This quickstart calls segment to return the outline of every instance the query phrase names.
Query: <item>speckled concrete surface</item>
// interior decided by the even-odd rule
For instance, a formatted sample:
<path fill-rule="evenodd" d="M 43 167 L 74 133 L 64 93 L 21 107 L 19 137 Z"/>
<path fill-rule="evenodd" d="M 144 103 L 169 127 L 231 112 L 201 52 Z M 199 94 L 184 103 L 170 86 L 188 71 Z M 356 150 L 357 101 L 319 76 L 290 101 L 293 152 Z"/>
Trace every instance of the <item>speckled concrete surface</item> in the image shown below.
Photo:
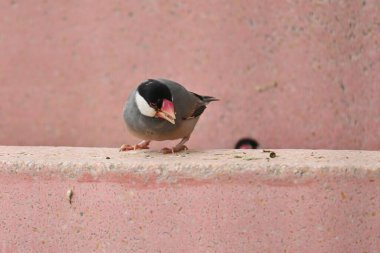
<path fill-rule="evenodd" d="M 127 134 L 121 115 L 123 104 L 131 88 L 147 77 L 167 77 L 181 82 L 193 91 L 218 97 L 221 101 L 210 106 L 201 120 L 190 142 L 190 146 L 206 148 L 232 148 L 239 138 L 249 136 L 256 138 L 263 148 L 380 149 L 380 31 L 380 1 L 373 0 L 351 1 L 332 1 L 322 0 L 300 1 L 221 0 L 201 1 L 149 0 L 137 1 L 101 0 L 95 4 L 91 1 L 12 1 L 0 1 L 0 145 L 51 145 L 119 147 L 123 143 L 137 141 Z"/>
<path fill-rule="evenodd" d="M 277 156 L 270 158 L 270 153 L 262 150 L 226 150 L 194 151 L 173 155 L 163 155 L 153 151 L 142 151 L 120 154 L 116 149 L 84 148 L 24 147 L 0 147 L 0 252 L 218 252 L 380 252 L 380 152 L 368 151 L 284 150 L 273 150 Z"/>

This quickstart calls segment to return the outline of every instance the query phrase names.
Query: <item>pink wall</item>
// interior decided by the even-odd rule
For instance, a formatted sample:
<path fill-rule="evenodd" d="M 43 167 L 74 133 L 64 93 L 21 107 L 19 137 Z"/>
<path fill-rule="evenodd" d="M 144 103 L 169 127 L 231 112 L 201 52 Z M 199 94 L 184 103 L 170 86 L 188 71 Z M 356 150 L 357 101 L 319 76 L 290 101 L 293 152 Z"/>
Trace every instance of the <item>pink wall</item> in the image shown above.
<path fill-rule="evenodd" d="M 120 154 L 117 149 L 84 148 L 20 147 L 0 147 L 0 253 L 42 252 L 117 252 L 150 253 L 165 252 L 196 253 L 200 252 L 241 253 L 263 252 L 268 253 L 291 253 L 295 252 L 316 253 L 326 252 L 343 253 L 369 253 L 380 252 L 380 151 L 339 151 L 275 150 L 278 156 L 272 159 L 269 154 L 260 151 L 218 150 L 203 152 L 187 152 L 180 155 L 167 155 L 165 160 L 160 153 L 141 151 Z M 71 189 L 73 193 L 71 203 L 66 193 Z"/>
<path fill-rule="evenodd" d="M 200 122 L 190 142 L 190 147 L 215 148 L 232 147 L 239 137 L 248 136 L 256 138 L 263 147 L 284 148 L 315 148 L 380 149 L 380 15 L 380 1 L 309 1 L 217 1 L 154 1 L 84 1 L 0 1 L 0 145 L 13 145 L 119 146 L 123 143 L 137 141 L 127 134 L 120 114 L 129 90 L 143 79 L 151 77 L 165 77 L 179 81 L 193 91 L 222 98 L 221 102 L 210 105 Z"/>

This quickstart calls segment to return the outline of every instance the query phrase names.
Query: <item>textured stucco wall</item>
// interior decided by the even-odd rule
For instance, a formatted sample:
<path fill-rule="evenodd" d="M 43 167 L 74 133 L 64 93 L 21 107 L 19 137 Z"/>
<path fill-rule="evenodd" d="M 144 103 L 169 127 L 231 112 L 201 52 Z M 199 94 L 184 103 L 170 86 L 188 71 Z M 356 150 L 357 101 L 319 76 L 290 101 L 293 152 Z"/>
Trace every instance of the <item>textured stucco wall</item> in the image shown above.
<path fill-rule="evenodd" d="M 245 253 L 258 252 L 277 253 L 281 252 L 336 253 L 380 252 L 380 152 L 370 151 L 284 150 L 275 150 L 277 156 L 271 159 L 268 153 L 261 150 L 213 150 L 205 152 L 187 152 L 177 155 L 164 155 L 152 151 L 121 153 L 116 149 L 84 148 L 66 148 L 0 147 L 0 253 L 35 252 L 174 252 L 212 252 Z M 72 189 L 71 202 L 66 193 Z"/>
<path fill-rule="evenodd" d="M 134 1 L 105 0 L 99 1 L 12 1 L 0 1 L 0 144 L 11 145 L 119 146 L 123 143 L 136 141 L 127 134 L 121 116 L 122 106 L 130 89 L 144 79 L 151 77 L 164 77 L 176 80 L 195 92 L 213 95 L 220 98 L 221 102 L 210 105 L 200 122 L 189 144 L 193 147 L 214 148 L 232 147 L 238 138 L 248 136 L 256 138 L 263 147 L 374 149 L 380 149 L 380 2 L 375 0 L 347 1 L 261 1 L 257 0 L 227 1 L 160 1 L 156 0 Z"/>

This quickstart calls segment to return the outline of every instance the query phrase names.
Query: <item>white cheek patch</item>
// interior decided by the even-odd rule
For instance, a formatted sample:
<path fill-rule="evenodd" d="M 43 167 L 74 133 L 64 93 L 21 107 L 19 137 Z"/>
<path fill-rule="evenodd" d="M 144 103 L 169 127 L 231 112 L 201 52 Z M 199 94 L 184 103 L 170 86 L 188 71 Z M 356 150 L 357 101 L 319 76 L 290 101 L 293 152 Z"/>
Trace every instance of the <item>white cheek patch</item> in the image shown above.
<path fill-rule="evenodd" d="M 137 91 L 135 96 L 135 100 L 138 108 L 141 113 L 142 114 L 149 117 L 154 117 L 156 114 L 156 110 L 153 108 L 149 106 L 149 105 L 144 98 L 140 95 L 138 91 Z"/>

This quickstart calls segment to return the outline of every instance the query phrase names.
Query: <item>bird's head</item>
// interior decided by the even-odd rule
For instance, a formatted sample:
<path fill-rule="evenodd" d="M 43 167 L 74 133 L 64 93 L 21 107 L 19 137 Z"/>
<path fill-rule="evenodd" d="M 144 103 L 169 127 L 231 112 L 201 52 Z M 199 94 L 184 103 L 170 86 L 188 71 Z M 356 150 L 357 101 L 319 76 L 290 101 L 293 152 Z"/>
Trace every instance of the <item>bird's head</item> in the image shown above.
<path fill-rule="evenodd" d="M 149 79 L 138 86 L 135 97 L 136 104 L 140 113 L 146 116 L 150 117 L 154 117 L 166 120 L 175 125 L 175 121 L 176 117 L 175 114 L 173 101 L 173 97 L 169 88 L 164 84 L 156 80 Z"/>

